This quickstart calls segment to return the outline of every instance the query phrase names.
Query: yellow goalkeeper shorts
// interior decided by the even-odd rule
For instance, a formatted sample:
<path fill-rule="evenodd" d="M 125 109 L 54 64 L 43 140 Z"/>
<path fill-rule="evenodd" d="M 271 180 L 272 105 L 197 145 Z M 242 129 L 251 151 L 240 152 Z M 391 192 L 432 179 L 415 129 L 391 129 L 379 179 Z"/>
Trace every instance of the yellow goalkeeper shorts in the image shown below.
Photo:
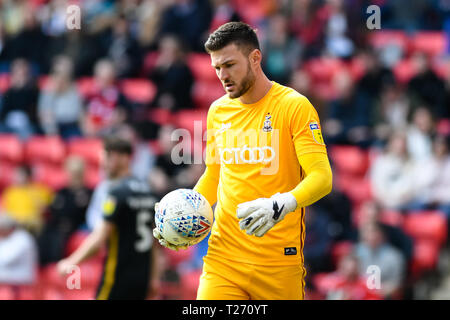
<path fill-rule="evenodd" d="M 271 266 L 247 264 L 226 259 L 221 259 L 205 257 L 203 268 L 197 293 L 197 300 L 304 300 L 304 281 L 305 273 L 304 268 L 299 265 L 277 266 Z"/>

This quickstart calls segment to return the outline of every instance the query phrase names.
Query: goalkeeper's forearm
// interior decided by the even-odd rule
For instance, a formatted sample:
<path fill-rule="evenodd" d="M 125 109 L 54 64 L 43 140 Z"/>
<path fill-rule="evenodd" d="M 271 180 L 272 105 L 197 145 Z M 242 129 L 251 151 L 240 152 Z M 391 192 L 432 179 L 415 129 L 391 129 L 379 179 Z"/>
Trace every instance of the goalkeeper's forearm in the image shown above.
<path fill-rule="evenodd" d="M 207 166 L 203 174 L 198 181 L 194 188 L 194 190 L 198 192 L 206 198 L 211 206 L 215 204 L 217 200 L 217 190 L 219 181 L 219 177 L 220 167 L 217 165 L 210 165 L 212 166 Z"/>
<path fill-rule="evenodd" d="M 306 177 L 292 190 L 290 192 L 295 198 L 297 202 L 297 208 L 305 207 L 312 204 L 331 192 L 332 186 L 332 173 L 329 161 L 326 153 L 308 153 L 298 157 L 299 162 L 305 173 Z"/>

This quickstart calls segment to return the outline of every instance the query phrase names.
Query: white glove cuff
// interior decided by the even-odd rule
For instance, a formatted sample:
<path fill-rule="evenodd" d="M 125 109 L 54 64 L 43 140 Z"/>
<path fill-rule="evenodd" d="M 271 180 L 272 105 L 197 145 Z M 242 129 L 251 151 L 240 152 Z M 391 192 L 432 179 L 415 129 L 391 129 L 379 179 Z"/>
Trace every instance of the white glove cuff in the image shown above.
<path fill-rule="evenodd" d="M 287 211 L 285 212 L 291 212 L 295 211 L 297 207 L 297 203 L 296 198 L 289 192 L 285 192 L 287 193 L 278 193 L 272 196 L 271 198 L 278 202 L 280 205 L 284 204 Z"/>

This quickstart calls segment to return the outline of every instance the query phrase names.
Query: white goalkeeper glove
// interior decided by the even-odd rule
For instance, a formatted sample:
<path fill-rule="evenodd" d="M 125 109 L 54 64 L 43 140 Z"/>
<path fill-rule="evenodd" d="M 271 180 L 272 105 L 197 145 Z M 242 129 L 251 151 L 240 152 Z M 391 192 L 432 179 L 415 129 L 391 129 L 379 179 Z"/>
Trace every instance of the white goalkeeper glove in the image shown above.
<path fill-rule="evenodd" d="M 241 229 L 246 231 L 249 236 L 253 234 L 258 237 L 261 237 L 276 224 L 282 220 L 286 214 L 296 210 L 297 202 L 295 198 L 291 193 L 287 192 L 282 194 L 278 193 L 269 198 L 261 198 L 240 204 L 237 207 L 237 217 L 240 219 L 239 224 Z"/>
<path fill-rule="evenodd" d="M 160 245 L 169 249 L 177 251 L 181 249 L 186 249 L 189 247 L 186 245 L 177 245 L 170 243 L 166 240 L 163 237 L 159 231 L 158 228 L 155 227 L 153 230 L 153 236 L 159 241 Z M 158 210 L 159 203 L 156 203 L 155 206 L 155 212 L 159 211 Z"/>

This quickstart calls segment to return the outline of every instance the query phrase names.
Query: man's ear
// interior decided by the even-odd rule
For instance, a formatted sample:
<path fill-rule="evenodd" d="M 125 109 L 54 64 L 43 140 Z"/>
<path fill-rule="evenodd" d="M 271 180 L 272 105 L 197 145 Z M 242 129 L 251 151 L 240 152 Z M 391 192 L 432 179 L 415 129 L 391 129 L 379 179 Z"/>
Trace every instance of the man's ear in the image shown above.
<path fill-rule="evenodd" d="M 262 57 L 261 51 L 258 49 L 254 49 L 254 50 L 250 52 L 249 56 L 249 60 L 251 64 L 255 67 L 261 63 Z"/>

